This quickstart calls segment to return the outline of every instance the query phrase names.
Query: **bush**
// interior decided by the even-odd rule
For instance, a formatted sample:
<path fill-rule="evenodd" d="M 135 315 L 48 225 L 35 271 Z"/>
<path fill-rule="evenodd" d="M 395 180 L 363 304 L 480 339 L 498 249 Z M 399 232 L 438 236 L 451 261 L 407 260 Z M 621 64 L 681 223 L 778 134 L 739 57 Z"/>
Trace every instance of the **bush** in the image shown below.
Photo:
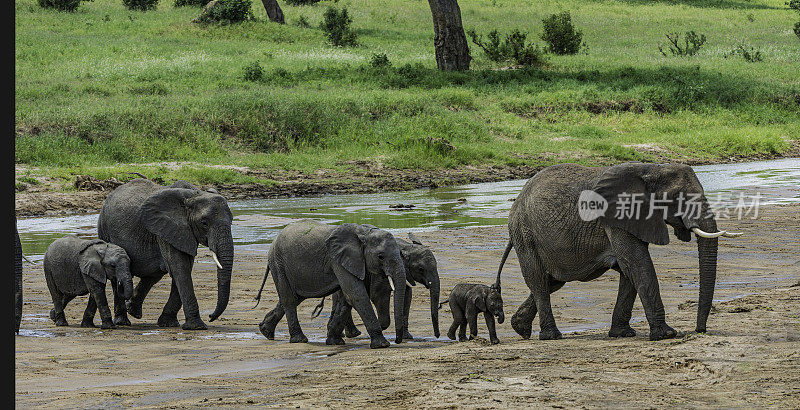
<path fill-rule="evenodd" d="M 321 0 L 286 0 L 286 3 L 290 5 L 297 6 L 308 5 L 312 5 L 317 3 Z"/>
<path fill-rule="evenodd" d="M 699 35 L 693 31 L 689 31 L 684 34 L 683 48 L 680 44 L 680 35 L 678 32 L 665 34 L 669 42 L 668 47 L 672 55 L 677 56 L 692 56 L 696 54 L 706 41 L 706 37 L 703 33 Z M 659 46 L 659 50 L 666 58 L 667 54 L 664 51 L 662 46 Z"/>
<path fill-rule="evenodd" d="M 325 33 L 330 42 L 336 46 L 353 46 L 357 45 L 355 32 L 351 30 L 350 25 L 352 21 L 347 12 L 346 6 L 339 10 L 333 7 L 329 7 L 325 10 L 323 23 L 321 22 L 320 27 Z"/>
<path fill-rule="evenodd" d="M 210 0 L 175 0 L 174 5 L 174 7 L 190 6 L 201 7 L 207 5 Z"/>
<path fill-rule="evenodd" d="M 548 51 L 558 55 L 575 54 L 579 52 L 582 44 L 582 32 L 574 29 L 569 11 L 550 15 L 549 17 L 542 20 L 544 29 L 541 39 L 548 43 Z"/>
<path fill-rule="evenodd" d="M 528 66 L 538 66 L 544 63 L 545 60 L 543 51 L 536 45 L 532 43 L 526 43 L 527 34 L 515 29 L 511 32 L 501 41 L 501 37 L 496 29 L 487 34 L 487 40 L 484 42 L 481 36 L 477 35 L 474 30 L 469 30 L 468 33 L 474 43 L 481 48 L 490 60 L 496 62 L 512 62 L 519 65 Z"/>
<path fill-rule="evenodd" d="M 214 4 L 211 3 L 205 8 L 200 16 L 193 21 L 206 24 L 214 23 L 225 24 L 232 24 L 254 19 L 251 8 L 251 0 L 217 0 Z"/>
<path fill-rule="evenodd" d="M 799 40 L 800 38 L 800 21 L 799 21 L 795 23 L 793 30 Z"/>
<path fill-rule="evenodd" d="M 729 52 L 724 54 L 723 57 L 732 57 L 737 55 L 741 55 L 747 62 L 757 62 L 764 61 L 760 50 L 758 50 L 751 46 L 739 45 Z"/>
<path fill-rule="evenodd" d="M 242 76 L 245 81 L 260 81 L 263 77 L 263 73 L 264 75 L 263 69 L 258 61 L 255 61 L 248 65 L 243 68 L 243 76 Z"/>
<path fill-rule="evenodd" d="M 297 26 L 305 28 L 310 28 L 311 26 L 306 17 L 302 15 L 301 15 L 295 23 Z"/>
<path fill-rule="evenodd" d="M 159 0 L 123 0 L 123 3 L 127 9 L 131 10 L 140 11 L 145 11 L 155 9 Z"/>
<path fill-rule="evenodd" d="M 392 65 L 386 54 L 382 53 L 378 54 L 373 54 L 370 60 L 370 66 L 374 68 L 388 68 Z"/>
<path fill-rule="evenodd" d="M 43 8 L 51 8 L 63 11 L 71 12 L 75 11 L 80 4 L 81 0 L 38 0 L 38 4 Z"/>

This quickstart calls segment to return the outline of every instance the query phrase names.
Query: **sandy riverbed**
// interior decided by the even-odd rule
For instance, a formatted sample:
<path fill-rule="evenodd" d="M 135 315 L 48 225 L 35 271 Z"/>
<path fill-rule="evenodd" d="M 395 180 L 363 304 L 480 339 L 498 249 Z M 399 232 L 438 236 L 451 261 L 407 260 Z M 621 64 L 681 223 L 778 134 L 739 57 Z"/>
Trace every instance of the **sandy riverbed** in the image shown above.
<path fill-rule="evenodd" d="M 678 339 L 656 342 L 647 341 L 648 328 L 638 300 L 634 312 L 635 338 L 619 340 L 606 337 L 617 289 L 617 274 L 612 272 L 590 283 L 570 283 L 552 296 L 556 320 L 565 337 L 558 341 L 523 340 L 512 331 L 509 320 L 497 327 L 502 344 L 491 346 L 484 339 L 459 343 L 446 340 L 445 332 L 453 319 L 446 305 L 441 311 L 442 340 L 433 341 L 426 291 L 415 288 L 409 331 L 419 339 L 381 350 L 368 349 L 368 338 L 348 339 L 346 346 L 327 346 L 323 343 L 329 305 L 320 318 L 310 318 L 316 299 L 300 306 L 301 324 L 311 343 L 289 344 L 284 319 L 273 342 L 258 334 L 257 324 L 278 299 L 270 278 L 261 305 L 252 311 L 252 299 L 262 281 L 265 253 L 239 250 L 236 256 L 231 301 L 223 316 L 203 331 L 158 328 L 155 323 L 169 292 L 168 281 L 159 283 L 145 302 L 143 320 L 132 319 L 133 327 L 108 330 L 78 328 L 87 297 L 78 298 L 67 307 L 68 327 L 54 327 L 47 314 L 52 306 L 40 265 L 25 265 L 25 301 L 21 335 L 16 337 L 16 398 L 18 407 L 46 406 L 59 407 L 133 406 L 171 407 L 268 405 L 277 407 L 364 406 L 458 408 L 462 407 L 579 406 L 761 406 L 800 407 L 800 205 L 762 207 L 759 220 L 721 221 L 721 227 L 747 233 L 742 238 L 721 240 L 716 304 L 705 335 L 693 334 L 697 294 L 696 244 L 677 242 L 651 248 L 669 324 L 681 332 Z M 416 235 L 433 248 L 439 262 L 443 300 L 457 282 L 472 281 L 490 283 L 508 236 L 505 226 L 425 232 Z M 193 277 L 204 317 L 214 308 L 216 289 L 215 269 L 206 249 L 201 249 Z M 504 270 L 503 295 L 508 319 L 528 294 L 514 254 Z M 480 336 L 487 337 L 485 325 L 479 321 Z"/>

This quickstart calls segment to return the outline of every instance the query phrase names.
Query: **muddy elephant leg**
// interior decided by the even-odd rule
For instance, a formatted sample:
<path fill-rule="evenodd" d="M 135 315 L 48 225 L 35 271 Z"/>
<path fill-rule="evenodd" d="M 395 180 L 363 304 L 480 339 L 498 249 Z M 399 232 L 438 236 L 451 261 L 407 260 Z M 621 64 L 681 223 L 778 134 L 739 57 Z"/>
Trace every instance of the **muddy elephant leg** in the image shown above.
<path fill-rule="evenodd" d="M 484 316 L 488 331 L 491 343 L 494 344 L 498 344 L 499 340 L 496 333 L 495 320 L 493 315 L 489 312 L 484 312 Z"/>
<path fill-rule="evenodd" d="M 535 301 L 532 292 L 512 316 L 511 321 L 512 328 L 524 339 L 528 339 L 532 332 L 532 323 L 537 313 Z"/>
<path fill-rule="evenodd" d="M 326 344 L 331 345 L 344 345 L 345 343 L 342 337 L 342 332 L 347 323 L 348 322 L 352 324 L 352 307 L 341 298 L 333 304 L 331 316 L 328 322 L 328 336 L 327 334 Z"/>
<path fill-rule="evenodd" d="M 158 325 L 161 327 L 179 327 L 180 324 L 177 318 L 177 315 L 181 307 L 181 301 L 178 289 L 174 280 L 172 280 L 171 283 L 170 295 L 166 303 L 158 320 Z"/>
<path fill-rule="evenodd" d="M 142 315 L 142 307 L 143 301 L 153 286 L 162 279 L 164 274 L 161 275 L 141 277 L 135 288 L 130 301 L 127 305 L 115 294 L 115 323 L 119 325 L 120 320 L 116 317 L 125 316 L 125 320 L 128 320 L 125 315 L 126 307 L 128 312 L 136 319 L 141 319 Z M 130 325 L 129 320 L 127 325 Z"/>
<path fill-rule="evenodd" d="M 281 301 L 286 315 L 290 336 L 290 343 L 306 343 L 309 341 L 302 331 L 297 314 L 297 305 L 301 302 L 293 300 L 291 301 Z"/>
<path fill-rule="evenodd" d="M 283 317 L 285 312 L 283 307 L 279 302 L 274 309 L 267 313 L 262 321 L 259 325 L 259 330 L 266 338 L 270 340 L 274 340 L 275 329 L 277 325 Z"/>
<path fill-rule="evenodd" d="M 199 308 L 194 289 L 191 274 L 194 261 L 194 256 L 185 253 L 175 248 L 163 240 L 159 238 L 158 241 L 162 255 L 167 264 L 169 273 L 178 291 L 185 317 L 185 320 L 181 328 L 185 330 L 204 330 L 208 328 L 200 317 L 199 312 Z"/>
<path fill-rule="evenodd" d="M 347 316 L 345 316 L 344 321 L 344 332 L 347 338 L 355 338 L 361 335 L 361 331 L 357 327 L 354 322 L 352 315 L 352 308 Z"/>
<path fill-rule="evenodd" d="M 93 328 L 97 326 L 93 322 L 94 317 L 97 310 L 97 306 L 94 298 L 90 295 L 88 299 L 87 308 L 86 306 L 81 324 L 81 327 Z"/>
<path fill-rule="evenodd" d="M 112 314 L 107 301 L 104 284 L 98 284 L 100 283 L 94 285 L 94 287 L 89 289 L 91 293 L 90 298 L 94 299 L 101 318 L 101 329 L 109 329 L 116 328 L 116 325 L 114 324 Z"/>
<path fill-rule="evenodd" d="M 624 275 L 630 278 L 643 305 L 650 328 L 649 340 L 658 340 L 676 337 L 677 332 L 666 324 L 664 307 L 660 295 L 660 289 L 648 248 L 648 244 L 642 241 L 624 230 L 613 228 L 607 228 L 606 230 L 619 265 Z"/>
<path fill-rule="evenodd" d="M 407 324 L 409 315 L 412 296 L 412 289 L 410 286 L 406 286 L 405 298 L 404 305 L 404 310 L 405 320 Z M 407 326 L 403 338 L 405 340 L 413 340 L 413 336 L 409 332 Z"/>
<path fill-rule="evenodd" d="M 384 348 L 390 345 L 383 335 L 380 325 L 371 303 L 368 292 L 362 281 L 343 269 L 333 268 L 339 282 L 342 291 L 349 304 L 358 312 L 371 339 L 370 348 Z"/>
<path fill-rule="evenodd" d="M 468 340 L 476 339 L 478 333 L 477 330 L 477 317 L 479 313 L 476 307 L 472 303 L 468 302 L 466 308 L 466 319 L 468 322 L 470 330 L 470 336 Z"/>
<path fill-rule="evenodd" d="M 58 289 L 53 280 L 51 274 L 47 268 L 45 268 L 45 276 L 49 292 L 50 292 L 54 307 L 50 311 L 49 316 L 56 326 L 68 326 L 64 313 L 64 309 L 65 305 L 63 304 L 64 294 Z"/>
<path fill-rule="evenodd" d="M 612 316 L 612 321 L 611 328 L 609 332 L 609 337 L 632 337 L 636 335 L 635 330 L 630 326 L 630 322 L 632 311 L 636 296 L 636 289 L 630 279 L 624 274 L 620 272 L 620 281 L 617 299 Z"/>
<path fill-rule="evenodd" d="M 461 325 L 464 317 L 464 313 L 462 309 L 455 303 L 450 304 L 452 314 L 454 319 L 452 324 L 448 330 L 447 334 L 448 338 L 452 340 L 456 340 L 456 332 Z"/>

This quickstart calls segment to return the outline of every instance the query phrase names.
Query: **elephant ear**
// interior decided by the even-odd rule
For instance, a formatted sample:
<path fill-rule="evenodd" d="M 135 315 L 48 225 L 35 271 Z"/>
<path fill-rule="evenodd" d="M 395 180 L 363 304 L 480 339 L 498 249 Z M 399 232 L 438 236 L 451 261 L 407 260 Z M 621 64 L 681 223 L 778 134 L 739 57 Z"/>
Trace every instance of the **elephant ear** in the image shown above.
<path fill-rule="evenodd" d="M 351 223 L 345 223 L 336 228 L 329 236 L 326 240 L 326 248 L 331 259 L 360 280 L 364 280 L 366 274 L 365 261 L 363 249 L 365 239 L 360 225 Z"/>
<path fill-rule="evenodd" d="M 479 311 L 484 312 L 487 310 L 485 296 L 482 292 L 477 292 L 473 299 L 474 304 Z"/>
<path fill-rule="evenodd" d="M 656 212 L 648 219 L 651 193 L 647 188 L 645 179 L 647 173 L 655 170 L 659 165 L 629 162 L 611 167 L 602 173 L 594 185 L 593 190 L 605 199 L 608 204 L 605 215 L 598 218 L 603 225 L 622 229 L 635 236 L 644 242 L 662 245 L 669 244 L 669 237 L 664 217 L 660 212 Z M 637 202 L 639 206 L 639 211 L 634 210 Z M 632 210 L 634 212 L 619 212 Z"/>
<path fill-rule="evenodd" d="M 79 266 L 82 274 L 90 277 L 98 282 L 105 283 L 107 278 L 104 268 L 102 264 L 102 260 L 105 255 L 107 244 L 101 240 L 92 240 L 82 245 L 79 252 L 80 256 L 79 261 Z"/>
<path fill-rule="evenodd" d="M 200 194 L 200 191 L 181 188 L 167 188 L 154 193 L 145 200 L 140 209 L 140 220 L 149 231 L 164 240 L 177 249 L 192 256 L 196 256 L 198 243 L 189 224 L 189 211 L 186 203 L 189 198 Z"/>

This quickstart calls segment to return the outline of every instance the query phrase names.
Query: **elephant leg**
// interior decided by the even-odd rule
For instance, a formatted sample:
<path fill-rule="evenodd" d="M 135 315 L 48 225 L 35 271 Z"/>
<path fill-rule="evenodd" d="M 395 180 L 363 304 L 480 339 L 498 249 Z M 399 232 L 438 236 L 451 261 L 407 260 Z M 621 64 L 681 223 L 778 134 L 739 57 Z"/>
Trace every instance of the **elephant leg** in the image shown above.
<path fill-rule="evenodd" d="M 290 336 L 290 343 L 307 343 L 308 341 L 307 337 L 303 333 L 299 323 L 297 312 L 297 306 L 300 302 L 294 302 L 284 303 L 282 300 L 281 304 L 283 305 L 287 320 Z"/>
<path fill-rule="evenodd" d="M 468 340 L 472 340 L 476 338 L 478 333 L 477 330 L 477 317 L 479 312 L 473 304 L 468 302 L 466 309 L 466 318 L 469 324 L 470 336 Z"/>
<path fill-rule="evenodd" d="M 89 288 L 91 293 L 90 298 L 94 299 L 101 318 L 101 329 L 109 329 L 116 328 L 116 325 L 114 324 L 112 314 L 106 297 L 104 285 L 96 284 L 93 288 Z"/>
<path fill-rule="evenodd" d="M 200 317 L 198 304 L 194 290 L 191 274 L 194 261 L 194 257 L 176 249 L 171 245 L 165 242 L 161 239 L 158 239 L 160 249 L 162 254 L 168 265 L 168 271 L 171 276 L 178 291 L 182 305 L 185 317 L 185 323 L 180 327 L 184 330 L 205 330 L 207 327 Z"/>
<path fill-rule="evenodd" d="M 609 337 L 632 337 L 636 335 L 635 330 L 630 326 L 630 322 L 632 311 L 636 296 L 636 289 L 631 280 L 624 274 L 620 272 L 620 280 L 617 298 L 612 317 L 612 324 L 609 333 Z"/>
<path fill-rule="evenodd" d="M 53 280 L 49 269 L 45 268 L 45 277 L 48 287 L 49 292 L 50 292 L 54 307 L 50 311 L 49 316 L 56 326 L 68 326 L 64 313 L 64 309 L 65 305 L 63 304 L 64 294 L 58 289 Z"/>
<path fill-rule="evenodd" d="M 344 345 L 345 343 L 342 337 L 342 332 L 348 321 L 352 324 L 352 307 L 341 299 L 334 302 L 332 309 L 331 316 L 328 322 L 328 333 L 326 341 L 326 344 L 331 345 Z"/>
<path fill-rule="evenodd" d="M 163 278 L 163 275 L 159 276 L 151 276 L 141 277 L 134 291 L 130 301 L 126 308 L 135 319 L 141 319 L 142 315 L 142 307 L 144 299 L 155 284 Z M 115 316 L 118 316 L 119 311 L 125 312 L 125 303 L 119 303 L 122 308 L 118 310 L 117 307 L 117 300 L 115 295 Z M 117 321 L 115 317 L 115 322 Z"/>
<path fill-rule="evenodd" d="M 359 336 L 361 332 L 356 326 L 352 317 L 352 308 L 344 318 L 344 330 L 346 337 L 351 338 L 355 338 Z"/>
<path fill-rule="evenodd" d="M 647 243 L 642 241 L 624 230 L 607 228 L 608 235 L 613 250 L 623 274 L 631 280 L 642 303 L 650 328 L 650 340 L 658 340 L 676 337 L 677 333 L 674 329 L 667 325 L 665 321 L 665 312 L 655 271 L 649 252 Z"/>
<path fill-rule="evenodd" d="M 271 311 L 267 313 L 262 321 L 259 325 L 259 330 L 266 338 L 270 340 L 274 340 L 275 329 L 277 325 L 283 317 L 285 313 L 282 305 L 278 303 L 275 308 Z"/>
<path fill-rule="evenodd" d="M 349 338 L 355 338 L 361 334 L 360 330 L 356 326 L 352 317 L 352 306 L 347 311 L 348 313 L 342 317 L 344 328 L 344 334 Z M 333 304 L 332 308 L 331 317 L 329 321 L 329 325 L 333 323 L 334 314 L 338 304 L 345 303 L 343 294 L 340 291 L 335 292 L 332 296 L 332 300 Z M 342 332 L 337 333 L 339 337 L 342 338 Z"/>
<path fill-rule="evenodd" d="M 484 316 L 490 338 L 491 344 L 498 344 L 499 340 L 497 336 L 496 331 L 494 316 L 489 312 L 484 312 Z"/>
<path fill-rule="evenodd" d="M 533 294 L 531 293 L 512 316 L 511 321 L 512 328 L 524 339 L 528 339 L 532 332 L 532 323 L 537 313 L 537 310 Z"/>
<path fill-rule="evenodd" d="M 371 339 L 370 348 L 382 348 L 390 345 L 383 335 L 380 324 L 374 311 L 366 288 L 363 282 L 346 271 L 334 269 L 342 291 L 352 307 L 358 312 Z"/>
<path fill-rule="evenodd" d="M 169 297 L 158 320 L 158 325 L 161 327 L 179 327 L 180 324 L 177 318 L 177 315 L 181 307 L 181 301 L 178 289 L 174 280 L 171 283 L 171 288 Z"/>
<path fill-rule="evenodd" d="M 81 327 L 93 328 L 97 326 L 93 322 L 95 314 L 97 310 L 97 306 L 94 297 L 90 296 L 88 299 L 87 308 L 86 306 L 81 324 Z"/>
<path fill-rule="evenodd" d="M 404 313 L 406 325 L 408 323 L 408 319 L 409 315 L 412 296 L 412 289 L 410 286 L 406 286 L 405 298 L 404 303 Z M 405 340 L 413 340 L 413 336 L 409 332 L 407 326 L 403 338 Z"/>
<path fill-rule="evenodd" d="M 456 332 L 461 325 L 463 321 L 464 315 L 463 310 L 455 302 L 450 304 L 452 314 L 454 319 L 452 324 L 449 329 L 447 334 L 449 339 L 456 340 Z"/>

